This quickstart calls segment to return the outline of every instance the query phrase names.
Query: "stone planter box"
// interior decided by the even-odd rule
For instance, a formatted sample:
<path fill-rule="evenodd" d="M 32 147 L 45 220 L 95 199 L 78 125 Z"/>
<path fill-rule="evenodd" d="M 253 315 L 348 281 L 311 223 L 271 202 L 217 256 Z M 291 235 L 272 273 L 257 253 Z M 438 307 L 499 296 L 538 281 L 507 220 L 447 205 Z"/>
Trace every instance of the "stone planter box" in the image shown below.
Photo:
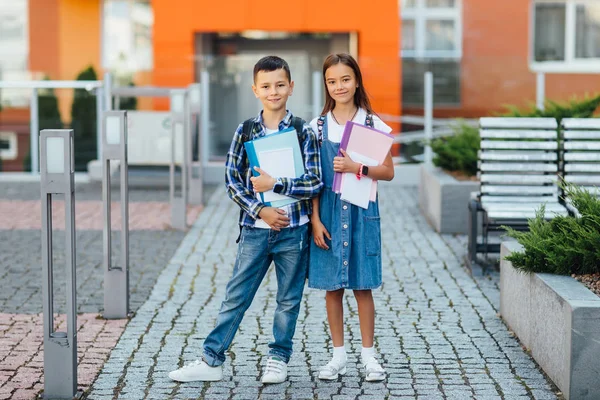
<path fill-rule="evenodd" d="M 510 328 L 518 337 L 524 346 L 531 351 L 531 355 L 569 400 L 600 399 L 600 376 L 598 364 L 600 359 L 600 298 L 575 279 L 565 276 L 537 273 L 529 274 L 518 271 L 504 258 L 513 252 L 522 250 L 520 244 L 513 242 L 504 242 L 501 247 L 500 282 L 500 310 L 502 317 Z"/>
<path fill-rule="evenodd" d="M 466 234 L 468 231 L 468 203 L 471 192 L 479 191 L 480 186 L 479 182 L 469 181 L 459 181 L 439 168 L 421 164 L 419 187 L 419 202 L 420 208 L 423 214 L 436 231 L 440 233 L 455 233 Z"/>

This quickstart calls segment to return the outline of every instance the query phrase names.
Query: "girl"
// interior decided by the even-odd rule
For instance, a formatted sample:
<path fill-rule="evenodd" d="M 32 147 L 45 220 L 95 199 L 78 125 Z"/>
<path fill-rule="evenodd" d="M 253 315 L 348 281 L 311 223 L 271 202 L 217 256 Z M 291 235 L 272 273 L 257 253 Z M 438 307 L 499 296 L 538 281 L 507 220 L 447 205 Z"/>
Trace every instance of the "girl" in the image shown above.
<path fill-rule="evenodd" d="M 347 357 L 344 344 L 343 307 L 344 289 L 352 289 L 357 302 L 362 342 L 361 361 L 366 381 L 380 381 L 385 379 L 386 373 L 377 360 L 373 345 L 374 335 L 374 305 L 371 290 L 380 286 L 382 281 L 381 246 L 380 238 L 381 234 L 378 201 L 370 202 L 367 210 L 341 200 L 339 195 L 332 191 L 334 172 L 361 174 L 376 180 L 391 180 L 394 176 L 393 161 L 389 153 L 383 164 L 366 168 L 355 162 L 342 150 L 342 156 L 338 157 L 339 146 L 346 121 L 354 121 L 388 133 L 392 130 L 374 114 L 363 84 L 361 72 L 355 59 L 347 54 L 332 54 L 324 60 L 323 75 L 326 92 L 326 103 L 320 116 L 310 123 L 321 144 L 322 179 L 324 186 L 319 198 L 313 198 L 313 212 L 311 218 L 314 242 L 311 242 L 309 271 L 309 287 L 326 290 L 326 307 L 333 345 L 333 355 L 331 361 L 320 369 L 319 379 L 333 380 L 346 372 Z"/>

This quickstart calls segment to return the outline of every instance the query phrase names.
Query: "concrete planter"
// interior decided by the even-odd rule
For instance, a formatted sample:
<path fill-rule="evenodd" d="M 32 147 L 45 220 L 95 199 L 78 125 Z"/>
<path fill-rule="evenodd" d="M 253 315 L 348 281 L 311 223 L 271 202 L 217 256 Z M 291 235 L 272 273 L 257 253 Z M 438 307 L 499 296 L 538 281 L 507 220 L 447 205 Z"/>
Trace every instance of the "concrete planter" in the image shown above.
<path fill-rule="evenodd" d="M 421 165 L 419 188 L 419 202 L 420 208 L 423 214 L 436 231 L 440 233 L 457 233 L 466 234 L 468 231 L 468 209 L 467 207 L 471 192 L 478 191 L 480 186 L 479 182 L 469 181 L 459 181 L 439 168 L 425 165 Z"/>
<path fill-rule="evenodd" d="M 517 242 L 504 242 L 501 247 L 500 308 L 502 317 L 510 328 L 530 351 L 533 357 L 569 400 L 600 399 L 600 374 L 598 370 L 598 360 L 600 360 L 600 298 L 572 277 L 538 273 L 526 274 L 517 270 L 503 258 L 515 251 L 523 249 Z"/>

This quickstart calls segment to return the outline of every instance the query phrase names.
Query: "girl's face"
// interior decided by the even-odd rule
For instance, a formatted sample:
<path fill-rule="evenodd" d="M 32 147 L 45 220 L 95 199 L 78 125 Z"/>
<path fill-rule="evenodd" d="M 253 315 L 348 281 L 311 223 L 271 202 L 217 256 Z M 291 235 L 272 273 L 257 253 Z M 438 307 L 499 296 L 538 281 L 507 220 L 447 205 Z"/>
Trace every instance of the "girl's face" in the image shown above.
<path fill-rule="evenodd" d="M 328 92 L 336 103 L 344 103 L 353 102 L 354 97 L 357 87 L 356 77 L 352 68 L 342 63 L 335 64 L 327 69 L 325 75 L 325 80 Z"/>

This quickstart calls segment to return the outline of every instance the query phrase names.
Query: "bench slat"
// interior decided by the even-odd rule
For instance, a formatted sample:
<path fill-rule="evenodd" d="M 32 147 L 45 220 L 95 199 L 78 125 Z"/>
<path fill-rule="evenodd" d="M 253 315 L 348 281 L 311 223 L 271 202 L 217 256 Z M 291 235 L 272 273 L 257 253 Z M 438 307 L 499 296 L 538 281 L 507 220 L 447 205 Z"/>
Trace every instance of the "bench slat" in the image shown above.
<path fill-rule="evenodd" d="M 533 129 L 537 128 L 542 129 L 557 129 L 557 123 L 555 118 L 526 118 L 504 117 L 482 117 L 480 120 L 480 126 L 484 128 L 502 128 Z"/>
<path fill-rule="evenodd" d="M 588 163 L 590 164 L 576 163 L 570 163 L 564 165 L 565 172 L 581 172 L 600 173 L 600 164 L 596 164 Z"/>
<path fill-rule="evenodd" d="M 570 174 L 566 174 L 564 178 L 567 182 L 580 185 L 596 185 L 600 186 L 600 175 L 595 174 L 593 175 L 584 175 Z"/>
<path fill-rule="evenodd" d="M 600 129 L 600 119 L 596 118 L 566 118 L 561 121 L 562 126 L 566 129 Z"/>
<path fill-rule="evenodd" d="M 558 182 L 558 177 L 555 175 L 535 175 L 513 174 L 496 174 L 482 173 L 480 176 L 480 182 L 484 183 L 497 184 L 550 184 Z"/>
<path fill-rule="evenodd" d="M 564 149 L 567 150 L 591 150 L 596 151 L 600 150 L 600 142 L 586 141 L 578 141 L 568 142 L 568 141 L 564 143 Z"/>
<path fill-rule="evenodd" d="M 524 211 L 500 211 L 492 210 L 487 212 L 488 218 L 492 220 L 511 219 L 519 219 L 526 220 L 530 219 L 535 218 L 536 214 L 536 210 Z M 544 215 L 545 219 L 550 219 L 555 218 L 556 214 L 565 216 L 569 214 L 566 208 L 563 210 L 549 212 L 547 209 Z"/>
<path fill-rule="evenodd" d="M 600 131 L 580 130 L 575 130 L 573 131 L 565 131 L 563 134 L 564 139 L 567 140 L 581 139 L 588 140 L 595 140 L 600 139 Z"/>
<path fill-rule="evenodd" d="M 558 149 L 558 141 L 512 141 L 490 140 L 481 140 L 480 147 L 482 149 L 513 149 L 534 150 L 538 149 L 545 150 L 554 150 L 554 151 Z"/>
<path fill-rule="evenodd" d="M 484 151 L 480 153 L 480 159 L 488 161 L 488 160 L 503 161 L 556 161 L 557 157 L 556 153 L 552 152 L 536 151 L 505 151 L 499 150 L 497 151 Z"/>
<path fill-rule="evenodd" d="M 563 157 L 565 161 L 569 162 L 573 161 L 596 162 L 600 161 L 600 153 L 590 152 L 565 152 Z"/>
<path fill-rule="evenodd" d="M 558 188 L 555 186 L 534 186 L 512 185 L 487 185 L 483 184 L 480 189 L 481 193 L 487 194 L 502 195 L 517 195 L 521 194 L 526 195 L 558 195 Z"/>
<path fill-rule="evenodd" d="M 491 195 L 485 195 L 485 194 L 481 196 L 481 200 L 482 204 L 487 204 L 491 203 L 498 204 L 508 204 L 521 203 L 527 205 L 533 205 L 545 203 L 558 203 L 558 195 L 546 196 L 513 196 Z"/>
<path fill-rule="evenodd" d="M 490 162 L 481 162 L 480 170 L 486 172 L 493 172 L 491 171 L 500 172 L 557 172 L 559 167 L 555 164 L 545 163 L 512 163 L 508 162 L 504 163 Z"/>
<path fill-rule="evenodd" d="M 543 139 L 556 140 L 557 136 L 557 130 L 493 130 L 481 129 L 480 132 L 480 137 L 483 139 L 492 138 L 499 139 L 497 138 L 514 139 Z"/>

